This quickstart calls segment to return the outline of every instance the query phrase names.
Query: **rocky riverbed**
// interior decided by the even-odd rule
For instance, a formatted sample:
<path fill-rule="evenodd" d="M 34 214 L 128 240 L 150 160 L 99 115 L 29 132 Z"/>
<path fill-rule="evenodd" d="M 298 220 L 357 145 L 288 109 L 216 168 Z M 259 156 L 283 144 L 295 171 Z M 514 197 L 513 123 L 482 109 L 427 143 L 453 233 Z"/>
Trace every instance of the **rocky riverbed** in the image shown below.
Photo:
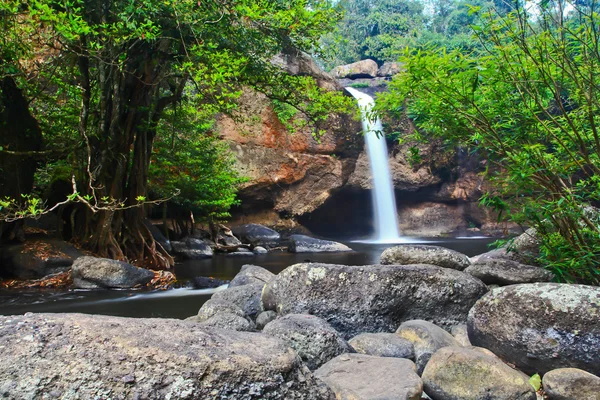
<path fill-rule="evenodd" d="M 356 266 L 316 263 L 293 264 L 276 275 L 258 266 L 244 266 L 228 288 L 218 292 L 187 320 L 127 318 L 78 314 L 33 314 L 0 317 L 0 394 L 9 399 L 63 398 L 164 399 L 417 399 L 428 397 L 435 400 L 472 399 L 532 399 L 544 392 L 547 399 L 597 400 L 600 384 L 600 287 L 551 283 L 547 274 L 532 275 L 533 266 L 498 262 L 498 252 L 472 259 L 436 246 L 406 245 L 384 251 L 381 265 Z M 479 279 L 477 266 L 486 266 L 486 283 Z M 508 273 L 517 284 L 505 286 Z M 92 262 L 86 258 L 78 266 Z"/>

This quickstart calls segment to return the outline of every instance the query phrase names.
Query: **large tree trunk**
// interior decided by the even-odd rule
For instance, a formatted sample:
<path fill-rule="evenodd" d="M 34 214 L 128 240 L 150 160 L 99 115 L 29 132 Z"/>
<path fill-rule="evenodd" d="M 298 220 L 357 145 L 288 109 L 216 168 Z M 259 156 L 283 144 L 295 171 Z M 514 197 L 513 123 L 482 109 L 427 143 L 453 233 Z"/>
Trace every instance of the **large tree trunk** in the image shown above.
<path fill-rule="evenodd" d="M 29 110 L 29 105 L 22 92 L 17 86 L 13 78 L 6 76 L 0 80 L 0 145 L 2 149 L 0 153 L 0 197 L 9 197 L 20 201 L 22 194 L 29 194 L 33 188 L 34 176 L 37 167 L 36 152 L 42 149 L 42 134 L 39 125 Z M 10 240 L 22 236 L 21 223 L 0 223 L 0 236 Z"/>

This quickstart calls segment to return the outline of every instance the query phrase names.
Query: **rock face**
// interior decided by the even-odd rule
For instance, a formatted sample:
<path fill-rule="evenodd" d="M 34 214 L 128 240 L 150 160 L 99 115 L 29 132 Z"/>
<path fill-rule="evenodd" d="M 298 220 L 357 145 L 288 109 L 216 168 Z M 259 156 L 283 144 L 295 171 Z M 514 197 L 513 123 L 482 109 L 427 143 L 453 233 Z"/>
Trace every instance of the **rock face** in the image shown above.
<path fill-rule="evenodd" d="M 153 279 L 154 274 L 147 269 L 139 268 L 124 262 L 108 259 L 85 256 L 77 258 L 72 266 L 73 286 L 76 288 L 86 289 L 105 288 L 129 288 L 146 285 Z"/>
<path fill-rule="evenodd" d="M 422 392 L 422 381 L 416 373 L 414 363 L 408 359 L 376 357 L 362 354 L 344 354 L 330 361 L 315 372 L 315 376 L 325 382 L 335 393 L 337 400 L 374 400 L 378 399 L 411 400 L 420 400 Z"/>
<path fill-rule="evenodd" d="M 389 357 L 414 359 L 414 353 L 413 344 L 407 340 L 393 333 L 363 333 L 351 339 L 349 343 L 356 352 L 379 357 Z"/>
<path fill-rule="evenodd" d="M 330 73 L 334 77 L 339 79 L 344 78 L 356 79 L 357 78 L 376 78 L 379 70 L 377 63 L 372 60 L 368 59 L 345 65 L 335 67 Z"/>
<path fill-rule="evenodd" d="M 290 243 L 288 247 L 288 251 L 293 253 L 316 252 L 341 252 L 352 251 L 352 249 L 345 245 L 337 242 L 318 239 L 303 235 L 290 235 Z"/>
<path fill-rule="evenodd" d="M 495 289 L 479 300 L 469 312 L 468 327 L 469 338 L 474 345 L 487 348 L 500 357 L 528 374 L 543 373 L 553 369 L 567 367 L 579 368 L 595 374 L 600 374 L 600 308 L 600 288 L 591 286 L 548 283 L 513 285 Z"/>
<path fill-rule="evenodd" d="M 472 348 L 446 347 L 437 351 L 431 358 L 424 371 L 422 376 L 425 392 L 434 400 L 480 400 L 484 399 L 505 400 L 536 400 L 536 395 L 534 389 L 529 383 L 526 375 L 509 367 L 498 358 L 485 352 Z"/>
<path fill-rule="evenodd" d="M 249 243 L 254 245 L 273 246 L 278 245 L 280 238 L 280 234 L 276 231 L 259 224 L 244 224 L 246 225 L 236 226 L 231 231 L 245 243 Z"/>
<path fill-rule="evenodd" d="M 337 331 L 323 320 L 317 317 L 311 315 L 293 314 L 289 314 L 266 324 L 262 331 L 265 334 L 280 338 L 296 351 L 309 369 L 314 370 L 333 358 L 344 353 L 353 352 L 353 350 Z"/>
<path fill-rule="evenodd" d="M 461 347 L 460 343 L 450 334 L 437 326 L 429 322 L 421 320 L 414 320 L 402 323 L 396 332 L 396 335 L 410 342 L 414 346 L 415 361 L 419 375 L 422 373 L 429 360 L 434 353 L 441 348 L 449 346 L 454 347 Z"/>
<path fill-rule="evenodd" d="M 295 353 L 279 339 L 262 335 L 208 328 L 195 323 L 165 319 L 138 319 L 79 314 L 30 314 L 26 316 L 0 316 L 0 336 L 4 345 L 0 362 L 0 389 L 6 399 L 31 399 L 52 396 L 66 400 L 103 398 L 180 399 L 237 398 L 252 399 L 332 399 L 331 393 L 303 366 Z"/>
<path fill-rule="evenodd" d="M 465 269 L 470 263 L 469 258 L 465 255 L 459 252 L 438 246 L 422 245 L 401 245 L 385 249 L 380 258 L 380 263 L 386 265 L 426 264 L 436 265 L 441 267 L 454 269 L 461 271 Z"/>
<path fill-rule="evenodd" d="M 488 284 L 507 285 L 523 283 L 548 282 L 555 278 L 554 274 L 540 267 L 521 264 L 507 259 L 482 259 L 467 267 L 464 271 Z"/>
<path fill-rule="evenodd" d="M 392 332 L 404 321 L 419 318 L 425 319 L 445 327 L 449 327 L 464 322 L 469 309 L 487 290 L 486 286 L 480 281 L 460 271 L 425 265 L 387 266 L 388 265 L 352 266 L 312 263 L 291 265 L 276 276 L 263 290 L 262 301 L 265 309 L 276 311 L 280 314 L 301 313 L 316 315 L 324 319 L 347 339 L 365 332 Z"/>
<path fill-rule="evenodd" d="M 573 368 L 561 368 L 549 372 L 544 375 L 542 381 L 544 390 L 549 400 L 570 400 L 574 399 L 581 400 L 597 400 L 600 393 L 600 378 L 585 371 Z"/>
<path fill-rule="evenodd" d="M 265 284 L 259 283 L 246 284 L 248 285 L 232 287 L 222 291 L 217 292 L 210 298 L 216 300 L 221 300 L 236 305 L 244 312 L 244 316 L 248 317 L 254 320 L 258 314 L 262 312 L 263 310 L 261 303 L 261 293 Z"/>
<path fill-rule="evenodd" d="M 239 273 L 232 280 L 229 285 L 229 287 L 241 286 L 253 283 L 265 284 L 269 282 L 275 275 L 269 271 L 261 267 L 253 265 L 247 264 L 248 265 L 243 265 Z"/>

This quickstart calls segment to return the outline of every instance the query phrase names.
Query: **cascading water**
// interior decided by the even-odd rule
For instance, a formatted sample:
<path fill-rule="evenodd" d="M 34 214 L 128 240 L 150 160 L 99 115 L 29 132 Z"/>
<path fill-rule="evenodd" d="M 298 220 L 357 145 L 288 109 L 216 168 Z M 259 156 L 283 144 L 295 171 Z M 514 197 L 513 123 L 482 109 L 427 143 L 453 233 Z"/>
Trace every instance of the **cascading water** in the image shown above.
<path fill-rule="evenodd" d="M 395 197 L 388 162 L 388 152 L 386 142 L 383 136 L 382 124 L 379 118 L 374 121 L 370 118 L 372 109 L 374 105 L 374 99 L 370 96 L 355 89 L 349 87 L 345 89 L 356 98 L 363 114 L 362 123 L 373 181 L 373 187 L 372 194 L 375 219 L 375 236 L 374 241 L 380 243 L 397 243 L 402 241 L 399 231 Z"/>

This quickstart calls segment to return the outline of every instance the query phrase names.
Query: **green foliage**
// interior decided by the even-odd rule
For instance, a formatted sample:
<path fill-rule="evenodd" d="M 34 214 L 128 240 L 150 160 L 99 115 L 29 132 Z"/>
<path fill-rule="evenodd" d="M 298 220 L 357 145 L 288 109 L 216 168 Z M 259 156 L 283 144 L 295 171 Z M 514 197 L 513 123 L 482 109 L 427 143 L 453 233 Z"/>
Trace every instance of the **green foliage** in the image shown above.
<path fill-rule="evenodd" d="M 408 72 L 394 78 L 390 86 L 390 92 L 379 97 L 378 108 L 383 111 L 401 112 L 404 106 L 420 130 L 479 152 L 488 161 L 487 176 L 494 185 L 493 190 L 482 198 L 482 203 L 494 208 L 507 218 L 518 223 L 536 227 L 541 236 L 542 248 L 541 262 L 555 272 L 562 281 L 600 283 L 600 224 L 590 206 L 600 204 L 600 133 L 598 129 L 600 110 L 600 94 L 596 89 L 600 73 L 600 56 L 597 51 L 600 35 L 596 28 L 600 20 L 599 14 L 575 11 L 569 18 L 548 6 L 536 21 L 531 21 L 521 9 L 501 17 L 494 13 L 481 13 L 481 24 L 474 30 L 485 51 L 481 53 L 456 51 L 407 51 L 402 59 Z"/>
<path fill-rule="evenodd" d="M 538 374 L 534 374 L 534 375 L 530 377 L 529 382 L 536 392 L 540 390 L 542 385 L 542 381 L 540 375 Z"/>
<path fill-rule="evenodd" d="M 180 194 L 170 201 L 192 211 L 200 221 L 217 221 L 229 217 L 228 211 L 231 206 L 239 203 L 236 198 L 237 186 L 245 181 L 234 169 L 234 159 L 226 143 L 219 140 L 210 134 L 211 125 L 203 115 L 190 106 L 183 106 L 168 111 L 159 127 L 159 138 L 155 143 L 155 155 L 150 166 L 150 190 L 161 197 L 169 197 L 177 190 Z"/>

